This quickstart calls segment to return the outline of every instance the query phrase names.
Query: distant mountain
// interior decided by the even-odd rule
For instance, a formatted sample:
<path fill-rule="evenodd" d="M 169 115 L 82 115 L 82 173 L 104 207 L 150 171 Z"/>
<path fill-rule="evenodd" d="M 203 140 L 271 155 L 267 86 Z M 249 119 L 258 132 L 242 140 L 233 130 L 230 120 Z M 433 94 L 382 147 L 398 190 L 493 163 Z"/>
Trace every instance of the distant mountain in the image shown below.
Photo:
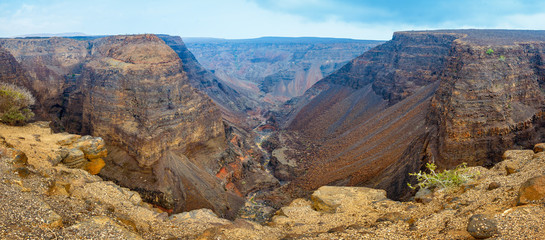
<path fill-rule="evenodd" d="M 204 67 L 214 72 L 217 77 L 236 89 L 243 91 L 250 91 L 259 96 L 264 101 L 274 103 L 282 102 L 301 95 L 317 81 L 338 69 L 352 59 L 360 55 L 367 50 L 383 42 L 380 41 L 333 38 L 301 37 L 296 38 L 284 37 L 263 37 L 252 39 L 188 38 L 184 38 L 186 45 Z"/>

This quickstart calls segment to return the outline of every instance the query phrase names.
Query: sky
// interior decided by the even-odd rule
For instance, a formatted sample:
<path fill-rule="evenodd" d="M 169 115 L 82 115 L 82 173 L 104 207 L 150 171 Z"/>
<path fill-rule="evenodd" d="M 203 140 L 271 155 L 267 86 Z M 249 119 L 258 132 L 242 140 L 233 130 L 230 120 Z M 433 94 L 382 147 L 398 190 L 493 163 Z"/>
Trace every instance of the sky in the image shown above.
<path fill-rule="evenodd" d="M 545 0 L 424 0 L 420 1 L 400 0 L 126 0 L 0 0 L 0 37 L 11 37 L 29 34 L 78 32 L 93 35 L 159 33 L 189 37 L 209 37 L 235 39 L 274 36 L 299 37 L 303 36 L 385 40 L 390 40 L 394 31 L 473 28 L 526 29 L 545 30 Z"/>

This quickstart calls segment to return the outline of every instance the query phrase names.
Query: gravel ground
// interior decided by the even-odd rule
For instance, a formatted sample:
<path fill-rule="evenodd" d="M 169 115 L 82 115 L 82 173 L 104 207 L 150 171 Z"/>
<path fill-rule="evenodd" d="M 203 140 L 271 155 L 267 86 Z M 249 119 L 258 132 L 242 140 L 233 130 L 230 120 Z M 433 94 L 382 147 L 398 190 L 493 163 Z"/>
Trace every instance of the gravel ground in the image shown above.
<path fill-rule="evenodd" d="M 53 167 L 47 159 L 57 151 L 57 142 L 68 137 L 62 134 L 51 134 L 49 129 L 36 124 L 23 127 L 8 127 L 0 124 L 0 133 L 11 146 L 5 143 L 0 146 L 0 231 L 0 239 L 397 239 L 474 239 L 467 230 L 468 221 L 475 213 L 490 216 L 497 230 L 490 239 L 545 239 L 545 206 L 543 200 L 532 204 L 517 206 L 518 191 L 522 183 L 531 178 L 545 174 L 545 152 L 535 153 L 531 150 L 515 150 L 506 152 L 504 161 L 489 169 L 478 167 L 469 168 L 470 172 L 478 174 L 473 181 L 451 191 L 438 190 L 430 194 L 428 203 L 400 202 L 379 198 L 380 192 L 374 191 L 373 195 L 346 193 L 335 195 L 339 200 L 334 212 L 316 211 L 311 199 L 297 199 L 277 212 L 271 221 L 261 224 L 241 219 L 230 221 L 218 218 L 208 210 L 171 217 L 141 200 L 136 193 L 78 169 L 69 169 L 61 165 Z M 28 165 L 15 161 L 12 147 L 27 152 Z"/>

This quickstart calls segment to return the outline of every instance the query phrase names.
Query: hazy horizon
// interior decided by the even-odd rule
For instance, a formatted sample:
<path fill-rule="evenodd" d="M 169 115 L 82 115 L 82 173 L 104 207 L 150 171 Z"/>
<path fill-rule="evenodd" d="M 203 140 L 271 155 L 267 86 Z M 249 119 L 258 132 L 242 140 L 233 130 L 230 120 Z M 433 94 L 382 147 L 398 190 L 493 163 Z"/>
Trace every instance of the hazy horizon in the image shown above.
<path fill-rule="evenodd" d="M 527 1 L 503 0 L 493 2 L 468 0 L 450 1 L 437 1 L 425 0 L 412 2 L 388 0 L 383 1 L 333 0 L 242 0 L 222 1 L 212 0 L 190 1 L 161 0 L 152 2 L 140 0 L 130 1 L 122 0 L 118 1 L 98 0 L 91 4 L 87 1 L 75 0 L 1 0 L 0 5 L 0 37 L 12 37 L 33 34 L 69 33 L 80 32 L 89 35 L 108 35 L 149 33 L 174 35 L 184 37 L 238 39 L 247 39 L 271 36 L 286 37 L 311 37 L 344 38 L 368 40 L 389 40 L 394 31 L 450 29 L 512 29 L 541 30 L 545 29 L 545 2 L 531 0 Z"/>

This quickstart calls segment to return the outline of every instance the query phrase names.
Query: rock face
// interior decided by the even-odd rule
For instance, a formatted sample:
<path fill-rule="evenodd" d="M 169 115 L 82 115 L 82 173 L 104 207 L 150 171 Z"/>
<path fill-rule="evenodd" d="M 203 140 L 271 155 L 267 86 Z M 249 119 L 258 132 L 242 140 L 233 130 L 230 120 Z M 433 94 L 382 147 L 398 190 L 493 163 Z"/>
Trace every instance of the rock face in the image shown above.
<path fill-rule="evenodd" d="M 69 39 L 53 37 L 54 38 L 20 39 L 0 39 L 0 46 L 7 50 L 19 63 L 24 70 L 27 81 L 22 80 L 18 80 L 17 84 L 27 87 L 35 96 L 37 101 L 37 105 L 34 111 L 38 119 L 45 120 L 53 120 L 56 125 L 60 127 L 59 120 L 64 112 L 62 108 L 64 94 L 64 90 L 74 85 L 77 77 L 80 73 L 83 62 L 89 55 L 89 43 L 85 41 L 80 41 Z"/>
<path fill-rule="evenodd" d="M 225 131 L 221 113 L 211 99 L 192 87 L 180 56 L 161 39 L 154 35 L 133 35 L 100 38 L 92 37 L 73 39 L 55 38 L 39 39 L 1 39 L 0 45 L 8 51 L 0 51 L 7 74 L 1 76 L 8 81 L 20 81 L 34 92 L 41 105 L 36 107 L 39 117 L 52 120 L 57 129 L 82 134 L 89 134 L 103 137 L 109 153 L 105 167 L 101 172 L 102 176 L 141 192 L 144 199 L 177 212 L 206 207 L 223 216 L 234 216 L 242 199 L 232 191 L 225 189 L 215 174 L 222 166 L 219 161 L 227 147 Z M 78 166 L 90 154 L 81 149 L 65 161 Z M 191 63 L 186 68 L 194 77 L 200 69 L 190 69 L 197 63 Z M 93 165 L 95 169 L 102 164 L 97 159 Z"/>
<path fill-rule="evenodd" d="M 26 87 L 28 89 L 32 89 L 30 83 L 31 83 L 25 75 L 26 72 L 16 59 L 10 54 L 11 53 L 0 46 L 0 79 L 4 82 L 15 84 Z"/>
<path fill-rule="evenodd" d="M 213 70 L 216 76 L 238 89 L 246 89 L 255 94 L 264 94 L 258 98 L 270 102 L 285 101 L 293 97 L 301 95 L 315 83 L 323 77 L 336 70 L 348 61 L 374 46 L 383 42 L 377 41 L 371 41 L 344 39 L 312 38 L 288 38 L 266 37 L 265 38 L 236 40 L 212 39 L 186 39 L 186 44 L 203 66 L 208 69 Z"/>
<path fill-rule="evenodd" d="M 162 40 L 177 53 L 183 63 L 183 71 L 187 74 L 190 84 L 197 89 L 207 94 L 221 110 L 224 118 L 225 119 L 238 125 L 245 125 L 246 115 L 247 111 L 254 110 L 260 105 L 255 100 L 249 97 L 247 92 L 235 90 L 212 73 L 201 66 L 194 56 L 185 45 L 181 38 L 177 36 L 159 35 Z"/>
<path fill-rule="evenodd" d="M 308 171 L 294 180 L 295 188 L 315 189 L 325 184 L 362 185 L 386 189 L 391 198 L 401 197 L 407 189 L 405 183 L 412 180 L 408 177 L 408 172 L 416 172 L 424 162 L 433 161 L 443 168 L 453 167 L 464 162 L 474 165 L 489 165 L 499 161 L 504 150 L 516 146 L 530 147 L 544 138 L 542 116 L 544 96 L 541 87 L 543 75 L 541 59 L 545 38 L 545 31 L 452 30 L 454 31 L 396 32 L 392 40 L 366 52 L 312 87 L 302 96 L 287 103 L 285 129 L 300 132 L 300 140 L 306 148 L 316 146 L 315 152 L 305 160 Z M 304 158 L 300 155 L 294 158 Z"/>

